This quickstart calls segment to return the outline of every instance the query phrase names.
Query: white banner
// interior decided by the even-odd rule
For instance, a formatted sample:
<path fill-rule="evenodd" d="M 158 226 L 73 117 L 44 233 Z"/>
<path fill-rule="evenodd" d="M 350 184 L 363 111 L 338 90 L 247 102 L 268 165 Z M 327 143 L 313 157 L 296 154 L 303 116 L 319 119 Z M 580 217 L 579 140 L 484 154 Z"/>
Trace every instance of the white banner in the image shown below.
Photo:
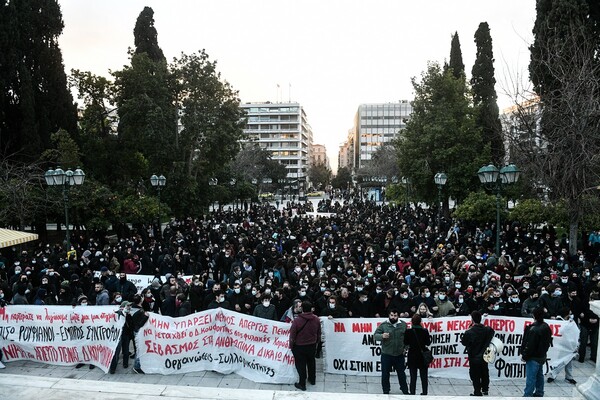
<path fill-rule="evenodd" d="M 93 306 L 89 307 L 79 306 L 50 306 L 13 305 L 0 308 L 0 346 L 3 356 L 2 360 L 6 362 L 18 360 L 26 360 L 57 365 L 74 365 L 80 363 L 92 364 L 107 372 L 120 339 L 124 318 L 114 313 L 116 306 Z"/>
<path fill-rule="evenodd" d="M 332 319 L 322 318 L 325 338 L 325 362 L 324 369 L 327 373 L 377 376 L 381 374 L 380 356 L 381 352 L 380 344 L 374 340 L 373 333 L 383 319 L 362 318 Z M 432 340 L 430 348 L 435 358 L 429 368 L 429 377 L 449 378 L 469 379 L 468 370 L 469 365 L 465 348 L 460 342 L 462 335 L 469 327 L 471 323 L 470 317 L 448 317 L 425 320 L 421 325 L 429 330 Z M 504 350 L 489 367 L 491 379 L 525 378 L 525 364 L 518 353 L 522 340 L 524 327 L 532 323 L 532 319 L 494 316 L 483 317 L 482 323 L 495 329 L 495 336 L 504 343 Z M 547 320 L 553 335 L 552 345 L 548 352 L 548 359 L 544 367 L 544 373 L 571 359 L 578 346 L 579 329 L 573 322 L 552 320 Z M 403 319 L 410 326 L 411 320 Z"/>
<path fill-rule="evenodd" d="M 147 373 L 169 374 L 208 370 L 226 374 L 235 373 L 254 382 L 279 383 L 289 384 L 296 382 L 297 378 L 293 356 L 289 347 L 289 332 L 290 324 L 258 318 L 219 308 L 177 318 L 168 317 L 152 313 L 147 323 L 138 333 L 136 339 L 137 349 L 142 369 Z"/>

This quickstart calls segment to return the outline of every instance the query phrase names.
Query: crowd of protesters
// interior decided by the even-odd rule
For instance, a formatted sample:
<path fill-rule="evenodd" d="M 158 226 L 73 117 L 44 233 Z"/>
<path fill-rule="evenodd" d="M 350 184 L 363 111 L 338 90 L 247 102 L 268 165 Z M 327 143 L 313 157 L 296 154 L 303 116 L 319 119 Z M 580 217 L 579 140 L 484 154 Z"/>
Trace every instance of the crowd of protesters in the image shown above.
<path fill-rule="evenodd" d="M 467 316 L 477 309 L 484 315 L 531 316 L 534 309 L 544 307 L 547 319 L 563 317 L 565 308 L 581 329 L 580 363 L 586 358 L 586 344 L 591 343 L 591 359 L 595 361 L 598 336 L 598 317 L 589 310 L 589 300 L 600 299 L 600 231 L 587 235 L 577 254 L 569 254 L 566 235 L 559 238 L 551 225 L 536 229 L 516 223 L 501 226 L 501 253 L 495 255 L 495 229 L 494 225 L 476 226 L 445 219 L 439 227 L 435 210 L 402 207 L 357 199 L 326 200 L 320 202 L 317 209 L 328 214 L 314 215 L 311 202 L 290 202 L 279 207 L 266 203 L 216 210 L 199 219 L 172 220 L 160 235 L 154 235 L 151 229 L 143 229 L 111 242 L 107 237 L 73 236 L 71 249 L 41 243 L 31 250 L 2 249 L 0 255 L 0 304 L 117 305 L 134 299 L 138 289 L 126 277 L 133 274 L 154 275 L 152 283 L 140 293 L 143 310 L 176 317 L 218 307 L 273 320 L 290 321 L 302 311 L 301 302 L 311 300 L 317 315 L 335 318 L 354 317 L 387 317 L 389 309 L 398 309 L 400 318 L 410 318 L 416 313 L 424 319 L 454 315 Z"/>

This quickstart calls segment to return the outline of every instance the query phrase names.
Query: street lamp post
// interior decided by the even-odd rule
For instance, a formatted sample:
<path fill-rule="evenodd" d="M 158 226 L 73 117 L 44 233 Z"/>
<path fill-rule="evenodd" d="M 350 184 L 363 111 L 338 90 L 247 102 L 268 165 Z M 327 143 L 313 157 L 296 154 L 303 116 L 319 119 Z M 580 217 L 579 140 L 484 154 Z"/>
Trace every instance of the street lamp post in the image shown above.
<path fill-rule="evenodd" d="M 63 195 L 63 199 L 65 210 L 66 238 L 66 251 L 69 252 L 71 246 L 70 239 L 69 216 L 69 202 L 70 200 L 69 195 L 70 187 L 74 185 L 82 185 L 85 179 L 85 173 L 78 167 L 74 172 L 69 168 L 66 172 L 57 166 L 56 170 L 50 169 L 45 172 L 45 180 L 48 186 L 58 186 L 62 187 Z"/>
<path fill-rule="evenodd" d="M 166 185 L 166 177 L 163 175 L 158 176 L 154 173 L 150 178 L 151 185 L 157 189 L 158 195 L 158 232 L 159 238 L 162 234 L 161 223 L 161 205 L 160 201 L 162 188 Z"/>
<path fill-rule="evenodd" d="M 503 187 L 517 182 L 521 171 L 513 164 L 502 167 L 500 170 L 492 164 L 490 164 L 479 169 L 477 173 L 481 182 L 488 190 L 495 191 L 496 195 L 496 256 L 498 257 L 500 253 L 500 206 L 501 194 Z"/>
<path fill-rule="evenodd" d="M 441 215 L 443 206 L 442 205 L 442 190 L 447 181 L 447 175 L 442 172 L 438 172 L 434 177 L 435 184 L 437 185 L 438 189 L 438 201 L 440 209 L 439 208 L 438 215 L 438 229 L 442 230 L 441 229 Z"/>

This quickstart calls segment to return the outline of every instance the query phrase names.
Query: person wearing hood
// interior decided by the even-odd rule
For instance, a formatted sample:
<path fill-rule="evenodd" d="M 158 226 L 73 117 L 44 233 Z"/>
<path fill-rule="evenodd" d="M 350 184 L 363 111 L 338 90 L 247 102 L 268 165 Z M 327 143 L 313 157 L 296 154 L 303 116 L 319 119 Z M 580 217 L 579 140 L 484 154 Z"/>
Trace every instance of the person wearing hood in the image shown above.
<path fill-rule="evenodd" d="M 299 375 L 299 381 L 293 385 L 298 389 L 304 391 L 306 390 L 306 381 L 313 385 L 316 383 L 316 362 L 315 357 L 317 345 L 321 337 L 321 326 L 319 318 L 312 313 L 312 304 L 308 301 L 302 301 L 302 313 L 297 316 L 292 322 L 289 335 L 289 344 L 295 359 L 295 365 Z"/>

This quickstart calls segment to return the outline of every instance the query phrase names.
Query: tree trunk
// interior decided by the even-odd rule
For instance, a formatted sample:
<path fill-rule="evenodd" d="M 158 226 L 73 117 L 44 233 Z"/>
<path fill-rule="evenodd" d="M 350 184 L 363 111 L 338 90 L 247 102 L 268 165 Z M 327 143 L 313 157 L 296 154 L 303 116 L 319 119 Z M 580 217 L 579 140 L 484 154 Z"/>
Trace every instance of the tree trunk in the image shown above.
<path fill-rule="evenodd" d="M 569 254 L 574 256 L 577 252 L 578 234 L 578 212 L 571 212 L 569 220 Z"/>

